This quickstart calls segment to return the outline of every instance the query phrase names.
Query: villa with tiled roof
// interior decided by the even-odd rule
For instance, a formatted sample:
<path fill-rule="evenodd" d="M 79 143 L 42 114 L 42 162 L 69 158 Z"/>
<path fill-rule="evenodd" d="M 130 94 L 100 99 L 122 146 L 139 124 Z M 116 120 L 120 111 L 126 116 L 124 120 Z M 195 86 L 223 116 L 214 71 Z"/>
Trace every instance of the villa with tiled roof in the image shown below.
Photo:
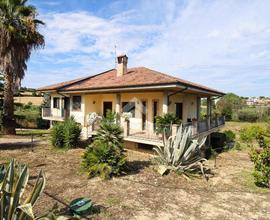
<path fill-rule="evenodd" d="M 117 68 L 113 69 L 91 76 L 68 81 L 39 88 L 39 90 L 49 94 L 51 98 L 51 104 L 50 108 L 44 108 L 42 115 L 43 119 L 54 121 L 62 121 L 67 117 L 74 116 L 75 120 L 82 125 L 83 129 L 82 135 L 85 139 L 94 135 L 97 126 L 89 124 L 89 118 L 91 114 L 95 113 L 101 116 L 105 115 L 108 110 L 116 112 L 120 117 L 119 123 L 124 127 L 124 140 L 138 144 L 157 144 L 161 142 L 155 131 L 156 116 L 168 113 L 172 113 L 182 120 L 182 123 L 193 128 L 193 135 L 197 136 L 202 134 L 207 135 L 214 131 L 225 123 L 223 118 L 213 118 L 212 111 L 212 99 L 225 95 L 224 93 L 215 89 L 185 80 L 143 67 L 127 68 L 128 58 L 125 54 L 117 57 Z M 207 98 L 207 115 L 203 120 L 200 115 L 202 98 Z M 124 116 L 128 112 L 130 116 L 128 124 Z"/>

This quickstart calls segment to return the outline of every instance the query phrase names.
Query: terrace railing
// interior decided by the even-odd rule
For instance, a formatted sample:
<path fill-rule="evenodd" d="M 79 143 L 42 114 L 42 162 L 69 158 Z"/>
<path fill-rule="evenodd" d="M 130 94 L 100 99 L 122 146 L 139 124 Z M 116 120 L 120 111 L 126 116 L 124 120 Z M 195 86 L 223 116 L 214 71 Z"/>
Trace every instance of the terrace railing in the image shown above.
<path fill-rule="evenodd" d="M 52 109 L 47 107 L 48 108 L 44 107 L 46 108 L 42 108 L 42 118 L 51 118 L 60 119 L 64 119 L 69 116 L 68 111 L 64 109 L 59 109 L 53 112 Z"/>

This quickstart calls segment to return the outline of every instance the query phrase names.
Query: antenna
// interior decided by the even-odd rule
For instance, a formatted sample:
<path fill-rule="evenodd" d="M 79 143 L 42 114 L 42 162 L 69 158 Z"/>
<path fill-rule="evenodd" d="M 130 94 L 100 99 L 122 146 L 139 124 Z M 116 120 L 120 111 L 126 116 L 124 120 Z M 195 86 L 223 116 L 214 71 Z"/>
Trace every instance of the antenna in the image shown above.
<path fill-rule="evenodd" d="M 114 45 L 115 52 L 114 50 L 115 54 L 115 70 L 117 67 L 117 51 L 116 53 L 117 49 L 117 45 Z"/>

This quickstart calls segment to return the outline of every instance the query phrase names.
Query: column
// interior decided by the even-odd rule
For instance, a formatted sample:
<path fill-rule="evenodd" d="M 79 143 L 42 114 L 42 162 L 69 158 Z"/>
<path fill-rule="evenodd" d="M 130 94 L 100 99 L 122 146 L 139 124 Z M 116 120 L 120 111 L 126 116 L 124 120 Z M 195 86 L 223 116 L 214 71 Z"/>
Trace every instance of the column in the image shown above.
<path fill-rule="evenodd" d="M 168 101 L 169 101 L 168 98 L 168 91 L 165 91 L 163 94 L 163 102 L 162 111 L 163 115 L 168 113 L 169 104 Z"/>
<path fill-rule="evenodd" d="M 116 102 L 115 111 L 117 115 L 117 122 L 120 123 L 120 119 L 121 109 L 121 94 L 119 93 L 120 94 L 116 94 Z"/>
<path fill-rule="evenodd" d="M 196 117 L 198 122 L 200 120 L 201 106 L 201 97 L 197 97 L 197 116 Z"/>
<path fill-rule="evenodd" d="M 212 128 L 211 127 L 211 97 L 207 97 L 207 117 L 208 129 Z"/>

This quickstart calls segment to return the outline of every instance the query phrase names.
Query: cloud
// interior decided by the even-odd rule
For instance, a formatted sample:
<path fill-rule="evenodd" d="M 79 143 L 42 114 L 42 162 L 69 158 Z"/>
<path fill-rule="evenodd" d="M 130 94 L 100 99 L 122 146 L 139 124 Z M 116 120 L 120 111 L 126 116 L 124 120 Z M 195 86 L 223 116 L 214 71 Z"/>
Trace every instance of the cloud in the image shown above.
<path fill-rule="evenodd" d="M 269 59 L 270 49 L 270 16 L 269 12 L 270 2 L 266 0 L 250 1 L 235 1 L 231 0 L 209 1 L 155 1 L 155 5 L 150 1 L 125 1 L 125 5 L 118 1 L 113 2 L 97 12 L 93 11 L 68 11 L 60 13 L 54 12 L 41 14 L 46 23 L 46 27 L 41 30 L 44 34 L 46 39 L 46 47 L 44 51 L 38 52 L 31 61 L 25 83 L 29 85 L 42 86 L 43 82 L 34 79 L 41 67 L 43 72 L 49 72 L 50 76 L 58 76 L 50 78 L 51 82 L 60 81 L 98 72 L 114 67 L 115 45 L 118 53 L 128 53 L 131 66 L 145 66 L 226 91 L 232 91 L 244 95 L 269 95 L 267 87 L 270 87 L 269 73 L 270 69 Z M 114 14 L 107 14 L 112 10 Z"/>

